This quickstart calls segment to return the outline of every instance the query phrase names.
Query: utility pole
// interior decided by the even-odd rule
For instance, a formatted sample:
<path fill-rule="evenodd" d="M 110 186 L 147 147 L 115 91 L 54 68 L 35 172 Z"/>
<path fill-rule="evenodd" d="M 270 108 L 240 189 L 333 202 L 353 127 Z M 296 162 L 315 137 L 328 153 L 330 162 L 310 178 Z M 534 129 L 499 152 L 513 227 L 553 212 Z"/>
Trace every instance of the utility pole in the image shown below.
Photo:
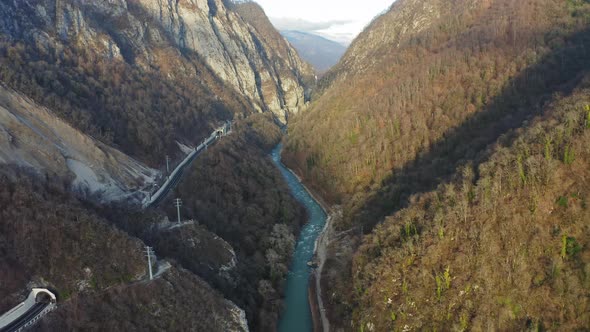
<path fill-rule="evenodd" d="M 148 246 L 146 246 L 146 254 L 148 259 L 148 263 L 149 275 L 150 280 L 153 280 L 152 266 L 151 261 L 151 257 L 154 253 L 153 252 L 153 248 Z"/>
<path fill-rule="evenodd" d="M 169 167 L 169 163 L 170 159 L 168 155 L 166 155 L 166 161 L 167 173 L 169 176 L 170 172 Z"/>
<path fill-rule="evenodd" d="M 180 216 L 180 207 L 182 204 L 182 202 L 180 198 L 176 198 L 174 201 L 174 204 L 177 208 L 178 223 L 182 222 L 181 221 Z"/>

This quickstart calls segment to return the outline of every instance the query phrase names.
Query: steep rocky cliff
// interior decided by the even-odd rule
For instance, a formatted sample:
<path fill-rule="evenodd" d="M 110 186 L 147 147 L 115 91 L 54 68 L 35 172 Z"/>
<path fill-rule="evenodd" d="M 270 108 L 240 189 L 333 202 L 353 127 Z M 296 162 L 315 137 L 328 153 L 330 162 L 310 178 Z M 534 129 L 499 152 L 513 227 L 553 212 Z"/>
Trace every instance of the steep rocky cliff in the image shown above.
<path fill-rule="evenodd" d="M 313 68 L 307 63 L 301 59 L 295 50 L 274 27 L 260 6 L 253 2 L 240 2 L 230 5 L 247 23 L 253 27 L 252 36 L 257 50 L 265 61 L 257 64 L 258 74 L 262 87 L 261 98 L 271 105 L 270 109 L 287 108 L 290 113 L 296 114 L 305 104 L 309 92 L 302 89 L 310 86 L 313 78 Z M 281 92 L 277 98 L 274 92 L 274 86 L 279 86 Z M 274 77 L 278 78 L 277 82 Z"/>
<path fill-rule="evenodd" d="M 272 231 L 276 223 L 294 224 L 287 230 L 290 240 L 303 219 L 303 210 L 296 204 L 266 158 L 267 145 L 277 143 L 281 132 L 272 121 L 285 121 L 305 105 L 305 83 L 311 78 L 311 69 L 274 29 L 258 5 L 215 0 L 203 1 L 116 0 L 104 1 L 76 0 L 13 0 L 0 2 L 0 164 L 10 172 L 24 167 L 0 185 L 0 202 L 10 208 L 0 209 L 0 227 L 8 231 L 0 233 L 0 266 L 0 289 L 7 300 L 0 302 L 1 310 L 17 301 L 31 279 L 57 287 L 62 305 L 45 326 L 48 330 L 91 328 L 104 325 L 104 316 L 114 317 L 108 324 L 136 329 L 226 330 L 273 329 L 281 307 L 280 294 L 288 253 L 269 263 L 256 249 L 279 250 Z M 119 198 L 128 189 L 146 186 L 157 171 L 145 165 L 162 169 L 165 155 L 178 159 L 185 155 L 178 146 L 198 144 L 215 126 L 232 118 L 237 128 L 229 139 L 245 143 L 232 147 L 248 175 L 224 178 L 231 191 L 216 191 L 215 200 L 206 205 L 225 221 L 223 232 L 234 234 L 253 233 L 261 243 L 256 243 L 253 236 L 245 237 L 247 246 L 231 248 L 238 240 L 230 238 L 231 246 L 215 234 L 225 235 L 215 224 L 199 219 L 201 226 L 159 227 L 164 218 L 155 211 L 135 211 L 125 204 L 108 206 L 70 195 L 70 182 L 112 193 L 111 198 Z M 176 260 L 191 272 L 175 267 L 154 283 L 135 282 L 145 275 L 143 244 L 153 245 L 160 256 Z M 208 178 L 186 187 L 189 191 L 183 198 L 199 197 L 200 185 L 220 182 L 219 168 L 235 176 L 236 162 L 231 157 L 201 166 Z M 102 227 L 107 227 L 135 247 L 119 245 L 98 258 L 96 248 L 104 245 L 103 230 L 81 231 L 87 214 Z M 271 135 L 273 142 L 265 144 L 252 138 L 259 136 L 238 127 L 266 111 L 259 135 Z M 237 194 L 254 196 L 255 191 L 269 192 L 263 199 L 249 201 L 247 219 L 236 222 L 246 208 L 231 207 Z M 69 269 L 86 278 L 84 266 L 91 263 L 90 270 L 106 269 L 108 275 L 86 280 L 82 287 L 68 275 Z M 120 255 L 133 249 L 133 269 L 121 269 L 117 264 Z M 256 176 L 265 182 L 250 194 L 249 174 L 263 166 Z M 37 264 L 48 254 L 54 265 Z M 56 232 L 60 241 L 45 241 L 45 237 Z M 40 178 L 48 189 L 31 186 Z M 61 211 L 70 206 L 78 207 L 64 217 Z M 55 201 L 55 186 L 65 201 Z M 34 234 L 35 243 L 22 241 Z M 219 291 L 235 302 L 226 301 Z M 219 190 L 211 184 L 206 190 Z M 144 244 L 128 234 L 142 238 Z"/>
<path fill-rule="evenodd" d="M 174 52 L 177 58 L 184 52 L 195 52 L 200 60 L 207 64 L 219 78 L 244 95 L 257 110 L 270 110 L 283 121 L 290 112 L 296 113 L 305 104 L 302 83 L 306 76 L 311 74 L 310 68 L 299 59 L 296 52 L 274 30 L 260 7 L 252 3 L 234 5 L 220 0 L 163 1 L 159 0 L 112 0 L 108 1 L 68 0 L 9 2 L 0 5 L 4 14 L 0 19 L 0 29 L 13 38 L 25 38 L 50 48 L 59 48 L 63 44 L 71 44 L 95 52 L 97 56 L 109 59 L 124 59 L 146 68 L 155 65 L 174 65 L 162 53 Z M 245 6 L 257 12 L 258 19 L 252 23 L 239 14 Z"/>
<path fill-rule="evenodd" d="M 222 120 L 255 112 L 270 111 L 282 122 L 305 105 L 304 84 L 311 76 L 311 69 L 272 27 L 261 8 L 254 4 L 235 4 L 223 1 L 162 1 L 154 0 L 126 1 L 48 0 L 44 1 L 9 1 L 0 4 L 0 61 L 0 78 L 9 86 L 26 94 L 78 127 L 107 142 L 113 142 L 132 154 L 148 161 L 157 153 L 170 148 L 176 140 L 196 142 L 209 127 Z"/>
<path fill-rule="evenodd" d="M 196 51 L 220 78 L 249 98 L 257 110 L 271 110 L 280 120 L 285 121 L 289 113 L 296 113 L 305 103 L 302 84 L 306 75 L 310 75 L 311 71 L 299 58 L 296 53 L 280 36 L 272 26 L 259 6 L 253 3 L 234 4 L 218 0 L 178 1 L 174 3 L 161 1 L 143 0 L 136 3 L 130 2 L 131 12 L 144 13 L 159 23 L 181 49 Z"/>

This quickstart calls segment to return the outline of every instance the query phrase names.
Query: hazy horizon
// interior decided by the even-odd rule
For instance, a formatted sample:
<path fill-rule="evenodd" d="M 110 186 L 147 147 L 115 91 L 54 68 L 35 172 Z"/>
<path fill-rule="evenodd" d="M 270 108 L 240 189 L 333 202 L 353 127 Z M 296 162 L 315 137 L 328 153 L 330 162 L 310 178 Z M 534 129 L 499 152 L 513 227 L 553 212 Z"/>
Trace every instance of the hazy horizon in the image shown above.
<path fill-rule="evenodd" d="M 308 0 L 303 0 L 296 2 L 281 0 L 256 0 L 261 5 L 275 27 L 279 30 L 296 30 L 315 34 L 340 43 L 346 46 L 371 22 L 373 18 L 387 10 L 392 4 L 394 0 L 368 0 L 361 3 L 353 2 L 349 3 L 333 0 L 318 1 Z"/>

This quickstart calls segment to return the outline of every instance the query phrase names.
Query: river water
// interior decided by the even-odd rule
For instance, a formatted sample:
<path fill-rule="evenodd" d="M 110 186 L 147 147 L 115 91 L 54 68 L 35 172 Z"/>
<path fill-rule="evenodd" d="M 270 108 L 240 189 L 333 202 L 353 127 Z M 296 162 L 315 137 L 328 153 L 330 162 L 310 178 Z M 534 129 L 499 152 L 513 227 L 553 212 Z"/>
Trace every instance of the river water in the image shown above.
<path fill-rule="evenodd" d="M 308 289 L 309 277 L 312 270 L 306 263 L 312 259 L 315 241 L 320 234 L 325 224 L 327 217 L 326 213 L 318 203 L 306 190 L 295 175 L 282 164 L 280 157 L 282 144 L 279 144 L 271 153 L 272 159 L 284 177 L 294 197 L 305 206 L 307 211 L 309 220 L 304 226 L 299 236 L 287 278 L 285 294 L 285 308 L 281 315 L 278 332 L 305 332 L 313 330 L 313 323 L 308 298 Z"/>

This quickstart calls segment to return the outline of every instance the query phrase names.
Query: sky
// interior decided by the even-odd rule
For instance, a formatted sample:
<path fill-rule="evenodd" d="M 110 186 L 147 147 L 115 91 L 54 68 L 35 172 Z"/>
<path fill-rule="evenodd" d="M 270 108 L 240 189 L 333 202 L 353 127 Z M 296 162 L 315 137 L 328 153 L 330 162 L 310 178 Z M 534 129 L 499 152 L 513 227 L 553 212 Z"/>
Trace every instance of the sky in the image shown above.
<path fill-rule="evenodd" d="M 366 0 L 360 1 L 338 0 L 254 0 L 261 5 L 276 28 L 280 30 L 295 30 L 314 33 L 347 45 L 376 16 L 388 9 L 395 0 Z"/>

